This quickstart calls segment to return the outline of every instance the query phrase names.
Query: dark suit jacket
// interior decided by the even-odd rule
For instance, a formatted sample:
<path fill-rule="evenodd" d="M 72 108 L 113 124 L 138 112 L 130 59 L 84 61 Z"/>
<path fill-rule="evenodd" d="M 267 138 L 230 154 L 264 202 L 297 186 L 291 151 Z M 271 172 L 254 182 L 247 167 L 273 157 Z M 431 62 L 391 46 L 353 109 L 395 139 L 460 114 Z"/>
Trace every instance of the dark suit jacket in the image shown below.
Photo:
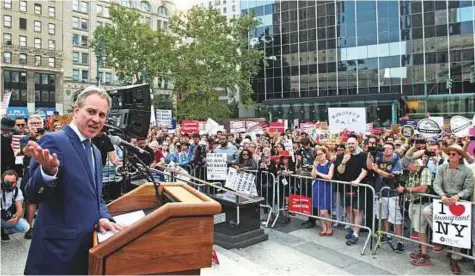
<path fill-rule="evenodd" d="M 100 218 L 111 218 L 102 197 L 102 165 L 100 151 L 94 146 L 95 170 L 95 176 L 90 172 L 85 151 L 80 139 L 70 126 L 66 126 L 63 130 L 45 135 L 39 142 L 40 146 L 58 155 L 60 162 L 59 172 L 55 181 L 45 182 L 41 174 L 41 169 L 33 158 L 30 168 L 30 180 L 26 187 L 27 196 L 33 202 L 39 202 L 39 212 L 35 223 L 33 237 L 28 256 L 25 270 L 25 274 L 87 274 L 88 266 L 88 251 L 92 244 L 92 236 L 94 228 Z M 93 184 L 93 177 L 95 181 L 97 185 Z"/>

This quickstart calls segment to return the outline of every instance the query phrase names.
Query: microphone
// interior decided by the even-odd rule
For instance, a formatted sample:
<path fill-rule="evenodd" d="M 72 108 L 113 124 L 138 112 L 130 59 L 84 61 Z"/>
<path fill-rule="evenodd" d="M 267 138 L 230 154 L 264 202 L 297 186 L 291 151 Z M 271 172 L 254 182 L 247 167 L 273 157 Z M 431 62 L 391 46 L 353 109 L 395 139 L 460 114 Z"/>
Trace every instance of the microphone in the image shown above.
<path fill-rule="evenodd" d="M 112 135 L 108 135 L 108 136 L 110 139 L 112 144 L 116 146 L 122 146 L 126 148 L 131 151 L 140 153 L 141 154 L 149 154 L 148 152 L 124 140 L 117 136 Z"/>

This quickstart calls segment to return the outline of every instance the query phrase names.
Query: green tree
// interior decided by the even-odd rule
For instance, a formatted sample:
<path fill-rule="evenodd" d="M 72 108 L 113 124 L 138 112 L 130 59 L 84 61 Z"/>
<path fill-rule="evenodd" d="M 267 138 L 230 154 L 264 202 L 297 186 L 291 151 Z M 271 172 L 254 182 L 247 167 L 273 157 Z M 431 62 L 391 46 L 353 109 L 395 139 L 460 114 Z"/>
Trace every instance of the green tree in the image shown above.
<path fill-rule="evenodd" d="M 166 94 L 155 94 L 152 102 L 153 102 L 154 107 L 157 109 L 168 109 L 172 110 L 173 108 L 173 101 L 171 96 Z"/>
<path fill-rule="evenodd" d="M 105 51 L 105 62 L 107 66 L 113 68 L 118 76 L 119 80 L 124 81 L 134 78 L 136 83 L 150 82 L 151 78 L 158 77 L 168 78 L 170 66 L 173 44 L 173 39 L 165 32 L 161 30 L 155 31 L 151 29 L 149 25 L 141 23 L 140 15 L 137 11 L 125 8 L 118 5 L 111 5 L 110 9 L 111 23 L 113 24 L 97 28 L 94 33 L 94 38 L 90 45 L 96 52 Z"/>
<path fill-rule="evenodd" d="M 232 98 L 246 105 L 252 103 L 251 95 L 253 91 L 249 80 L 257 74 L 259 62 L 262 62 L 262 52 L 248 47 L 247 32 L 257 26 L 259 22 L 253 15 L 232 18 L 228 18 L 220 14 L 219 10 L 200 8 L 195 6 L 186 13 L 179 13 L 172 18 L 170 26 L 175 42 L 175 59 L 171 68 L 171 75 L 174 86 L 174 91 L 182 99 L 178 104 L 178 115 L 180 119 L 185 118 L 205 120 L 209 117 L 218 120 L 229 117 L 231 113 L 229 106 L 219 101 L 216 88 L 224 88 Z"/>

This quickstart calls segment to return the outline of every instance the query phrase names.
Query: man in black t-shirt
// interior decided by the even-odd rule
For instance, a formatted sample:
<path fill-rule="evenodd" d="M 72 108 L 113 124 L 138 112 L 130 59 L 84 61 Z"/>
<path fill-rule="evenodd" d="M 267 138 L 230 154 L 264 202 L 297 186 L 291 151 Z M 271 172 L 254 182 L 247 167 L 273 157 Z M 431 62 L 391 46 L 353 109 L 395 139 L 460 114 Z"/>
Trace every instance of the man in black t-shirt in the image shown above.
<path fill-rule="evenodd" d="M 96 137 L 92 138 L 92 142 L 99 150 L 101 154 L 102 160 L 102 165 L 105 166 L 107 161 L 107 158 L 110 152 L 115 152 L 115 149 L 109 138 L 104 132 L 100 132 Z M 117 164 L 117 160 L 110 160 L 112 161 L 116 161 Z"/>
<path fill-rule="evenodd" d="M 364 187 L 358 187 L 357 185 L 362 182 L 367 175 L 366 162 L 366 154 L 362 152 L 358 153 L 357 149 L 359 144 L 355 138 L 349 138 L 347 142 L 348 149 L 344 154 L 340 154 L 337 158 L 337 178 L 338 180 L 352 183 L 351 189 L 349 185 L 340 186 L 339 190 L 343 190 L 345 194 L 345 202 L 347 221 L 357 225 L 362 225 L 362 221 L 366 202 L 365 189 Z M 350 246 L 357 244 L 360 227 L 354 226 L 346 236 L 348 240 L 346 244 Z"/>

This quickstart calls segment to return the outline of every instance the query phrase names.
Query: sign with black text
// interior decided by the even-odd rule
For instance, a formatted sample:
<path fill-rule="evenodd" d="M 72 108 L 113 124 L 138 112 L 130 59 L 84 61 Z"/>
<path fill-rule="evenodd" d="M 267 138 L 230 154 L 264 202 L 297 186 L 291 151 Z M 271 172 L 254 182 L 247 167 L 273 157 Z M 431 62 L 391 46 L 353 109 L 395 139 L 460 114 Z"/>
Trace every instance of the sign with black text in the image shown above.
<path fill-rule="evenodd" d="M 471 202 L 459 202 L 449 205 L 442 204 L 442 201 L 434 199 L 433 202 L 433 231 L 432 229 L 433 242 L 453 247 L 471 249 Z"/>
<path fill-rule="evenodd" d="M 226 178 L 225 187 L 240 193 L 248 195 L 257 196 L 257 191 L 255 183 L 255 175 L 245 172 L 239 172 L 233 168 L 229 168 L 227 177 Z"/>
<path fill-rule="evenodd" d="M 210 180 L 226 180 L 227 174 L 227 154 L 225 153 L 209 153 L 206 155 L 207 171 L 207 179 Z"/>
<path fill-rule="evenodd" d="M 172 125 L 172 111 L 170 110 L 166 110 L 156 109 L 156 120 L 157 126 L 162 126 L 171 127 Z"/>

